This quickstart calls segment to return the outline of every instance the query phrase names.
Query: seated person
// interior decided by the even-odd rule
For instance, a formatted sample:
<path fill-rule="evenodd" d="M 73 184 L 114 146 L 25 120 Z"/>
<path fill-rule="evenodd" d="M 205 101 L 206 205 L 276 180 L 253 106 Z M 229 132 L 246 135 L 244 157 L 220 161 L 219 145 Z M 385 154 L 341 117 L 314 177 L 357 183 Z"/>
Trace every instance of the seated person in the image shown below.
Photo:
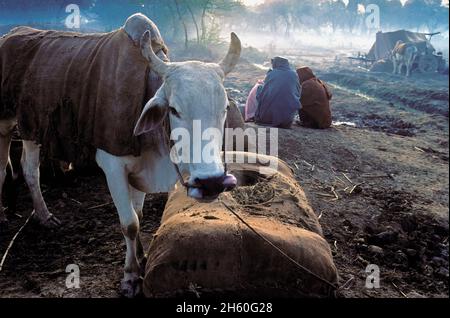
<path fill-rule="evenodd" d="M 264 84 L 264 80 L 258 80 L 254 87 L 251 90 L 248 96 L 245 107 L 244 116 L 245 122 L 255 121 L 254 120 L 255 114 L 258 106 L 258 102 L 256 98 L 256 95 L 259 88 L 261 86 Z"/>
<path fill-rule="evenodd" d="M 329 128 L 332 122 L 330 106 L 329 100 L 333 97 L 327 86 L 321 80 L 317 78 L 309 67 L 302 67 L 296 70 L 302 87 L 302 95 L 300 100 L 302 107 L 299 112 L 300 122 L 301 126 L 311 128 L 322 129 Z"/>
<path fill-rule="evenodd" d="M 289 61 L 281 57 L 276 57 L 272 59 L 272 69 L 268 71 L 263 85 L 258 88 L 256 98 L 258 102 L 258 106 L 255 115 L 255 122 L 258 124 L 282 128 L 290 128 L 294 120 L 296 114 L 300 108 L 300 104 L 301 86 L 296 72 L 290 68 Z"/>

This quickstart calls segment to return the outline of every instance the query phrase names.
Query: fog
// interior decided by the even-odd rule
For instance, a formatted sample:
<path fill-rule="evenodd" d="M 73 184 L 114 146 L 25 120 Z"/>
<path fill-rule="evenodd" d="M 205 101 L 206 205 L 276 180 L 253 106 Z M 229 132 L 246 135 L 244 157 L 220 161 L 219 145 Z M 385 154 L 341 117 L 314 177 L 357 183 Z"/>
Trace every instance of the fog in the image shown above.
<path fill-rule="evenodd" d="M 108 0 L 70 1 L 80 8 L 81 21 L 80 28 L 74 31 L 90 32 L 94 31 L 105 32 L 120 27 L 129 15 L 136 12 L 142 12 L 154 20 L 168 43 L 185 47 L 196 46 L 208 46 L 226 41 L 231 30 L 238 33 L 246 46 L 251 46 L 268 52 L 301 50 L 315 52 L 322 50 L 340 52 L 368 52 L 375 39 L 376 32 L 404 29 L 416 32 L 442 32 L 432 39 L 432 44 L 448 58 L 448 25 L 448 1 L 436 0 L 294 0 L 239 1 L 235 0 L 130 0 L 126 1 Z M 67 1 L 54 0 L 50 1 L 0 0 L 0 34 L 17 25 L 27 25 L 47 29 L 66 29 L 65 20 L 72 12 L 66 12 Z"/>

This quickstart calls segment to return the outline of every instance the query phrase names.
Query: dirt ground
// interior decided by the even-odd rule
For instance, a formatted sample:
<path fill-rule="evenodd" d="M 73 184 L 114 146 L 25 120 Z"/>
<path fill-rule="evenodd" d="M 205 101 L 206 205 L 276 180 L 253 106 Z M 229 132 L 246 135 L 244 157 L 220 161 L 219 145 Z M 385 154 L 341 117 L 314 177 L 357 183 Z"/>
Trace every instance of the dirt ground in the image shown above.
<path fill-rule="evenodd" d="M 294 168 L 297 177 L 322 224 L 325 236 L 331 247 L 340 276 L 339 297 L 449 297 L 448 291 L 449 175 L 448 76 L 413 74 L 412 78 L 370 72 L 342 60 L 337 62 L 332 54 L 289 57 L 295 65 L 309 65 L 333 90 L 333 114 L 335 125 L 327 130 L 306 129 L 295 125 L 292 130 L 279 130 L 279 156 Z M 119 284 L 122 274 L 125 246 L 120 230 L 119 221 L 103 176 L 99 171 L 85 171 L 56 181 L 52 179 L 43 180 L 44 196 L 50 210 L 63 221 L 63 226 L 56 230 L 44 230 L 32 221 L 21 233 L 10 252 L 0 275 L 0 297 L 119 297 Z M 225 82 L 235 100 L 242 104 L 256 79 L 264 77 L 265 69 L 244 59 Z M 0 256 L 32 210 L 30 197 L 23 183 L 19 186 L 19 197 L 16 215 L 10 215 L 9 228 L 0 230 Z M 148 244 L 158 225 L 167 195 L 147 195 L 142 226 L 144 244 Z M 80 266 L 81 289 L 65 288 L 66 268 L 70 263 Z M 380 266 L 380 289 L 367 289 L 365 285 L 367 274 L 365 270 L 368 264 Z"/>

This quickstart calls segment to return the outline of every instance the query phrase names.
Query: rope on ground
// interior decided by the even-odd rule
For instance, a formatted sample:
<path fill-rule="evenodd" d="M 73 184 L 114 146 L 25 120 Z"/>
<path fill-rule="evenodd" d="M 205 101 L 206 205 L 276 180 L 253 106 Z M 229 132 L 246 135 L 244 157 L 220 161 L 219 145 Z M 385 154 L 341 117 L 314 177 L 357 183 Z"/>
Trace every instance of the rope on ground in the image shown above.
<path fill-rule="evenodd" d="M 324 278 L 318 275 L 299 263 L 278 247 L 269 240 L 262 235 L 257 231 L 248 223 L 231 207 L 219 198 L 219 200 L 224 207 L 229 211 L 241 222 L 253 232 L 258 237 L 268 244 L 277 251 L 284 257 L 296 266 L 296 267 L 319 280 L 329 286 L 334 290 L 338 289 L 337 285 L 332 283 Z"/>
<path fill-rule="evenodd" d="M 15 241 L 18 236 L 28 223 L 35 213 L 35 211 L 34 209 L 25 222 L 22 226 L 14 236 L 10 242 L 0 262 L 0 272 L 2 271 L 4 263 L 9 252 L 13 245 Z"/>

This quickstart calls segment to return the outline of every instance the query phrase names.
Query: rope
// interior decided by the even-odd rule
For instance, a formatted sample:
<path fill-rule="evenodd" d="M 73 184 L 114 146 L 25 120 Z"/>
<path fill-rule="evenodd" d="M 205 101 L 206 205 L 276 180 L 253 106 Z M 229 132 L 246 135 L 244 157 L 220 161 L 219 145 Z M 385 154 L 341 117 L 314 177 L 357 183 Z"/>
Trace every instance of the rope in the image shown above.
<path fill-rule="evenodd" d="M 299 263 L 274 244 L 269 240 L 262 235 L 257 231 L 238 214 L 233 208 L 229 206 L 223 201 L 219 197 L 219 202 L 229 211 L 241 222 L 252 231 L 255 235 L 268 244 L 277 251 L 284 257 L 292 263 L 301 270 L 314 277 L 324 283 L 330 287 L 334 290 L 338 290 L 338 287 L 324 278 L 318 275 Z"/>
<path fill-rule="evenodd" d="M 228 126 L 228 118 L 225 118 L 223 133 L 223 141 L 222 145 L 223 149 L 223 159 L 224 171 L 224 175 L 227 175 L 228 165 L 227 167 L 226 149 L 227 145 L 226 144 L 226 133 Z M 229 107 L 228 105 L 227 110 L 228 112 Z"/>
<path fill-rule="evenodd" d="M 35 210 L 32 211 L 32 212 L 24 223 L 13 237 L 8 246 L 0 262 L 0 272 L 2 271 L 6 258 L 15 241 L 21 232 L 26 226 L 34 215 L 35 214 Z"/>

